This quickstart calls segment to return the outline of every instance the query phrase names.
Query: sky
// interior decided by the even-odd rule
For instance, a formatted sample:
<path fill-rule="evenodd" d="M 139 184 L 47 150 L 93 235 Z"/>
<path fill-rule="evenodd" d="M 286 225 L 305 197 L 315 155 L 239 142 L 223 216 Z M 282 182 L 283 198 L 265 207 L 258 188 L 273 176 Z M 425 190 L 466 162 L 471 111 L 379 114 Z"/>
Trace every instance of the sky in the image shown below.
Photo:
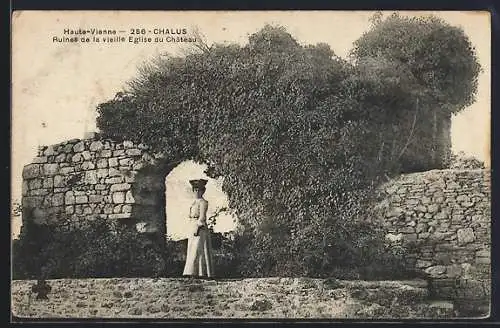
<path fill-rule="evenodd" d="M 36 156 L 38 146 L 58 143 L 68 139 L 84 137 L 85 133 L 97 130 L 95 121 L 97 105 L 110 99 L 136 75 L 138 67 L 146 61 L 161 53 L 182 54 L 183 48 L 181 43 L 53 43 L 53 36 L 62 37 L 64 29 L 109 29 L 124 30 L 127 37 L 131 29 L 185 28 L 190 32 L 197 28 L 204 36 L 207 42 L 225 42 L 246 43 L 248 36 L 263 27 L 266 23 L 284 26 L 299 42 L 305 44 L 328 43 L 337 55 L 345 58 L 352 45 L 369 27 L 369 19 L 373 13 L 369 11 L 337 11 L 209 12 L 128 12 L 110 11 L 106 12 L 56 11 L 34 12 L 25 11 L 13 13 L 12 48 L 12 202 L 21 198 L 22 168 Z M 477 50 L 483 70 L 479 78 L 479 88 L 476 102 L 452 119 L 452 151 L 460 151 L 489 162 L 490 91 L 490 17 L 488 12 L 413 12 L 400 14 L 423 15 L 432 14 L 441 17 L 452 25 L 461 26 Z M 172 179 L 167 178 L 167 187 L 175 185 L 174 181 L 186 181 L 194 174 L 199 174 L 202 170 L 191 163 L 181 167 Z M 166 199 L 171 204 L 184 204 L 184 199 Z M 13 233 L 19 230 L 19 222 L 14 222 Z M 186 169 L 191 164 L 192 170 Z"/>

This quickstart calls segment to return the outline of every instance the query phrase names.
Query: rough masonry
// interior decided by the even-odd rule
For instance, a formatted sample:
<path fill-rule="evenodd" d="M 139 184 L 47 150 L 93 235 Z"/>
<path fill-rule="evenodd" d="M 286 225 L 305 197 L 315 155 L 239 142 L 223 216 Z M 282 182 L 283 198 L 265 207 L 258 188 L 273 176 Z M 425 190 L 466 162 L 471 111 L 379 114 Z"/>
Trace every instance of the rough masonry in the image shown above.
<path fill-rule="evenodd" d="M 165 159 L 148 153 L 148 147 L 142 144 L 136 145 L 129 141 L 117 142 L 93 138 L 83 140 L 75 139 L 51 146 L 41 148 L 31 164 L 25 166 L 23 170 L 23 221 L 30 220 L 38 224 L 45 224 L 69 228 L 76 228 L 87 221 L 98 217 L 115 222 L 122 219 L 133 224 L 142 223 L 142 229 L 161 232 L 165 225 L 164 179 L 167 174 L 162 170 L 168 170 Z"/>
<path fill-rule="evenodd" d="M 386 184 L 381 188 L 384 200 L 377 206 L 377 212 L 380 220 L 388 231 L 387 239 L 400 243 L 410 252 L 407 258 L 410 267 L 424 272 L 432 281 L 435 291 L 441 296 L 457 300 L 464 299 L 483 299 L 489 297 L 490 289 L 491 209 L 491 198 L 490 171 L 486 169 L 476 170 L 434 170 L 404 175 Z"/>

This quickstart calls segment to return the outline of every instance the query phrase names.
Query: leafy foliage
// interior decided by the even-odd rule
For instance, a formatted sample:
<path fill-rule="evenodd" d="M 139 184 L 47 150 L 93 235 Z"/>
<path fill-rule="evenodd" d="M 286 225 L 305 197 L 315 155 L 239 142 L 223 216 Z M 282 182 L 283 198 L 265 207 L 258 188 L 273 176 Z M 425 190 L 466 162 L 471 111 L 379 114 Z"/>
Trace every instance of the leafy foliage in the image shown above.
<path fill-rule="evenodd" d="M 434 19 L 419 21 L 394 16 L 376 25 L 356 42 L 353 56 L 357 59 L 354 65 L 336 56 L 327 44 L 302 46 L 282 28 L 269 26 L 250 36 L 246 46 L 214 44 L 182 57 L 160 57 L 141 68 L 139 76 L 130 83 L 128 91 L 99 106 L 98 126 L 107 137 L 145 143 L 168 158 L 194 159 L 208 163 L 211 176 L 224 176 L 223 190 L 228 194 L 229 205 L 237 214 L 244 232 L 237 240 L 241 271 L 249 275 L 275 275 L 294 272 L 300 275 L 324 275 L 340 266 L 361 266 L 383 249 L 375 234 L 362 223 L 370 215 L 367 211 L 373 190 L 382 178 L 406 169 L 412 170 L 440 166 L 438 157 L 448 149 L 436 148 L 428 159 L 428 148 L 422 149 L 422 139 L 426 136 L 435 140 L 439 122 L 471 102 L 477 78 L 477 66 L 467 39 L 460 31 Z M 428 117 L 438 107 L 446 113 L 433 116 L 434 125 L 429 133 Z M 463 83 L 456 90 L 451 81 Z M 401 35 L 404 30 L 412 32 L 409 37 Z M 429 51 L 438 46 L 444 50 Z"/>
<path fill-rule="evenodd" d="M 452 26 L 435 17 L 405 17 L 394 14 L 384 20 L 380 15 L 374 16 L 372 27 L 356 41 L 350 55 L 356 64 L 357 73 L 351 78 L 361 91 L 364 108 L 372 108 L 373 128 L 380 131 L 378 142 L 381 156 L 385 157 L 406 172 L 417 171 L 447 167 L 451 157 L 449 133 L 450 117 L 473 103 L 477 92 L 478 78 L 481 69 L 476 56 L 476 51 L 461 28 Z"/>
<path fill-rule="evenodd" d="M 485 163 L 476 158 L 475 157 L 466 155 L 464 152 L 458 152 L 457 154 L 453 154 L 451 158 L 450 167 L 450 168 L 455 169 L 484 169 L 485 167 Z"/>
<path fill-rule="evenodd" d="M 175 255 L 180 251 L 178 244 L 171 242 L 165 243 L 140 234 L 124 226 L 113 229 L 105 220 L 96 220 L 82 229 L 77 229 L 69 231 L 59 231 L 50 226 L 38 225 L 23 226 L 23 231 L 20 236 L 13 244 L 13 279 L 61 278 L 114 277 L 143 277 L 173 275 L 179 275 L 182 271 L 183 262 L 176 260 Z"/>
<path fill-rule="evenodd" d="M 371 30 L 363 34 L 355 43 L 352 52 L 353 57 L 357 59 L 374 58 L 381 57 L 403 68 L 406 76 L 400 75 L 401 79 L 410 77 L 419 88 L 418 92 L 427 93 L 433 97 L 441 106 L 433 109 L 455 113 L 472 104 L 477 90 L 478 78 L 480 67 L 476 57 L 475 49 L 461 28 L 452 26 L 440 19 L 433 16 L 423 17 L 406 17 L 394 14 L 384 20 L 375 20 Z"/>

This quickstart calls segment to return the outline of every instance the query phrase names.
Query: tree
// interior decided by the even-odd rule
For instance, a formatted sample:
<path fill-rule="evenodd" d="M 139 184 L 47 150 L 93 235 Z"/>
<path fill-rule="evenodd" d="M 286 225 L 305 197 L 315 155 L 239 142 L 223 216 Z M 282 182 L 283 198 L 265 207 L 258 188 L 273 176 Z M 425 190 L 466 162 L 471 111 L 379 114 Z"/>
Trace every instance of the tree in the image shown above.
<path fill-rule="evenodd" d="M 379 116 L 380 131 L 386 131 L 379 136 L 380 149 L 390 161 L 401 162 L 404 171 L 421 170 L 444 167 L 448 164 L 451 154 L 450 150 L 449 127 L 451 115 L 459 112 L 474 102 L 476 93 L 480 68 L 474 47 L 462 29 L 451 25 L 436 17 L 403 17 L 395 13 L 384 20 L 379 13 L 372 18 L 372 27 L 355 42 L 351 54 L 355 62 L 358 73 L 354 78 L 362 91 L 363 100 L 367 107 L 377 108 L 374 113 Z"/>

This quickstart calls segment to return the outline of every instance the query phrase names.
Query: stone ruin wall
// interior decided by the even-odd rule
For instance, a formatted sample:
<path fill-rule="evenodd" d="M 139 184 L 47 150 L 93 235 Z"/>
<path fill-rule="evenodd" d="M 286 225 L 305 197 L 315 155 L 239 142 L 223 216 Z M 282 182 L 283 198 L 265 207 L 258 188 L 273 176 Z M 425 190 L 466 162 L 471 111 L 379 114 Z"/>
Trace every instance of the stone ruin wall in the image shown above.
<path fill-rule="evenodd" d="M 155 169 L 158 160 L 148 152 L 148 147 L 140 144 L 136 145 L 131 142 L 117 142 L 93 138 L 84 140 L 76 139 L 67 141 L 59 144 L 41 148 L 31 164 L 25 166 L 22 173 L 23 179 L 22 193 L 23 223 L 28 219 L 38 224 L 45 224 L 63 228 L 75 228 L 89 220 L 100 218 L 116 222 L 121 219 L 133 224 L 141 222 L 151 231 L 164 230 L 164 201 L 164 178 Z"/>
<path fill-rule="evenodd" d="M 483 299 L 489 297 L 491 285 L 490 271 L 491 231 L 491 196 L 490 171 L 483 169 L 475 170 L 434 170 L 403 175 L 381 187 L 384 199 L 377 207 L 377 211 L 388 232 L 387 238 L 399 242 L 409 250 L 408 265 L 412 268 L 425 272 L 432 282 L 437 293 L 442 297 L 453 299 Z"/>

